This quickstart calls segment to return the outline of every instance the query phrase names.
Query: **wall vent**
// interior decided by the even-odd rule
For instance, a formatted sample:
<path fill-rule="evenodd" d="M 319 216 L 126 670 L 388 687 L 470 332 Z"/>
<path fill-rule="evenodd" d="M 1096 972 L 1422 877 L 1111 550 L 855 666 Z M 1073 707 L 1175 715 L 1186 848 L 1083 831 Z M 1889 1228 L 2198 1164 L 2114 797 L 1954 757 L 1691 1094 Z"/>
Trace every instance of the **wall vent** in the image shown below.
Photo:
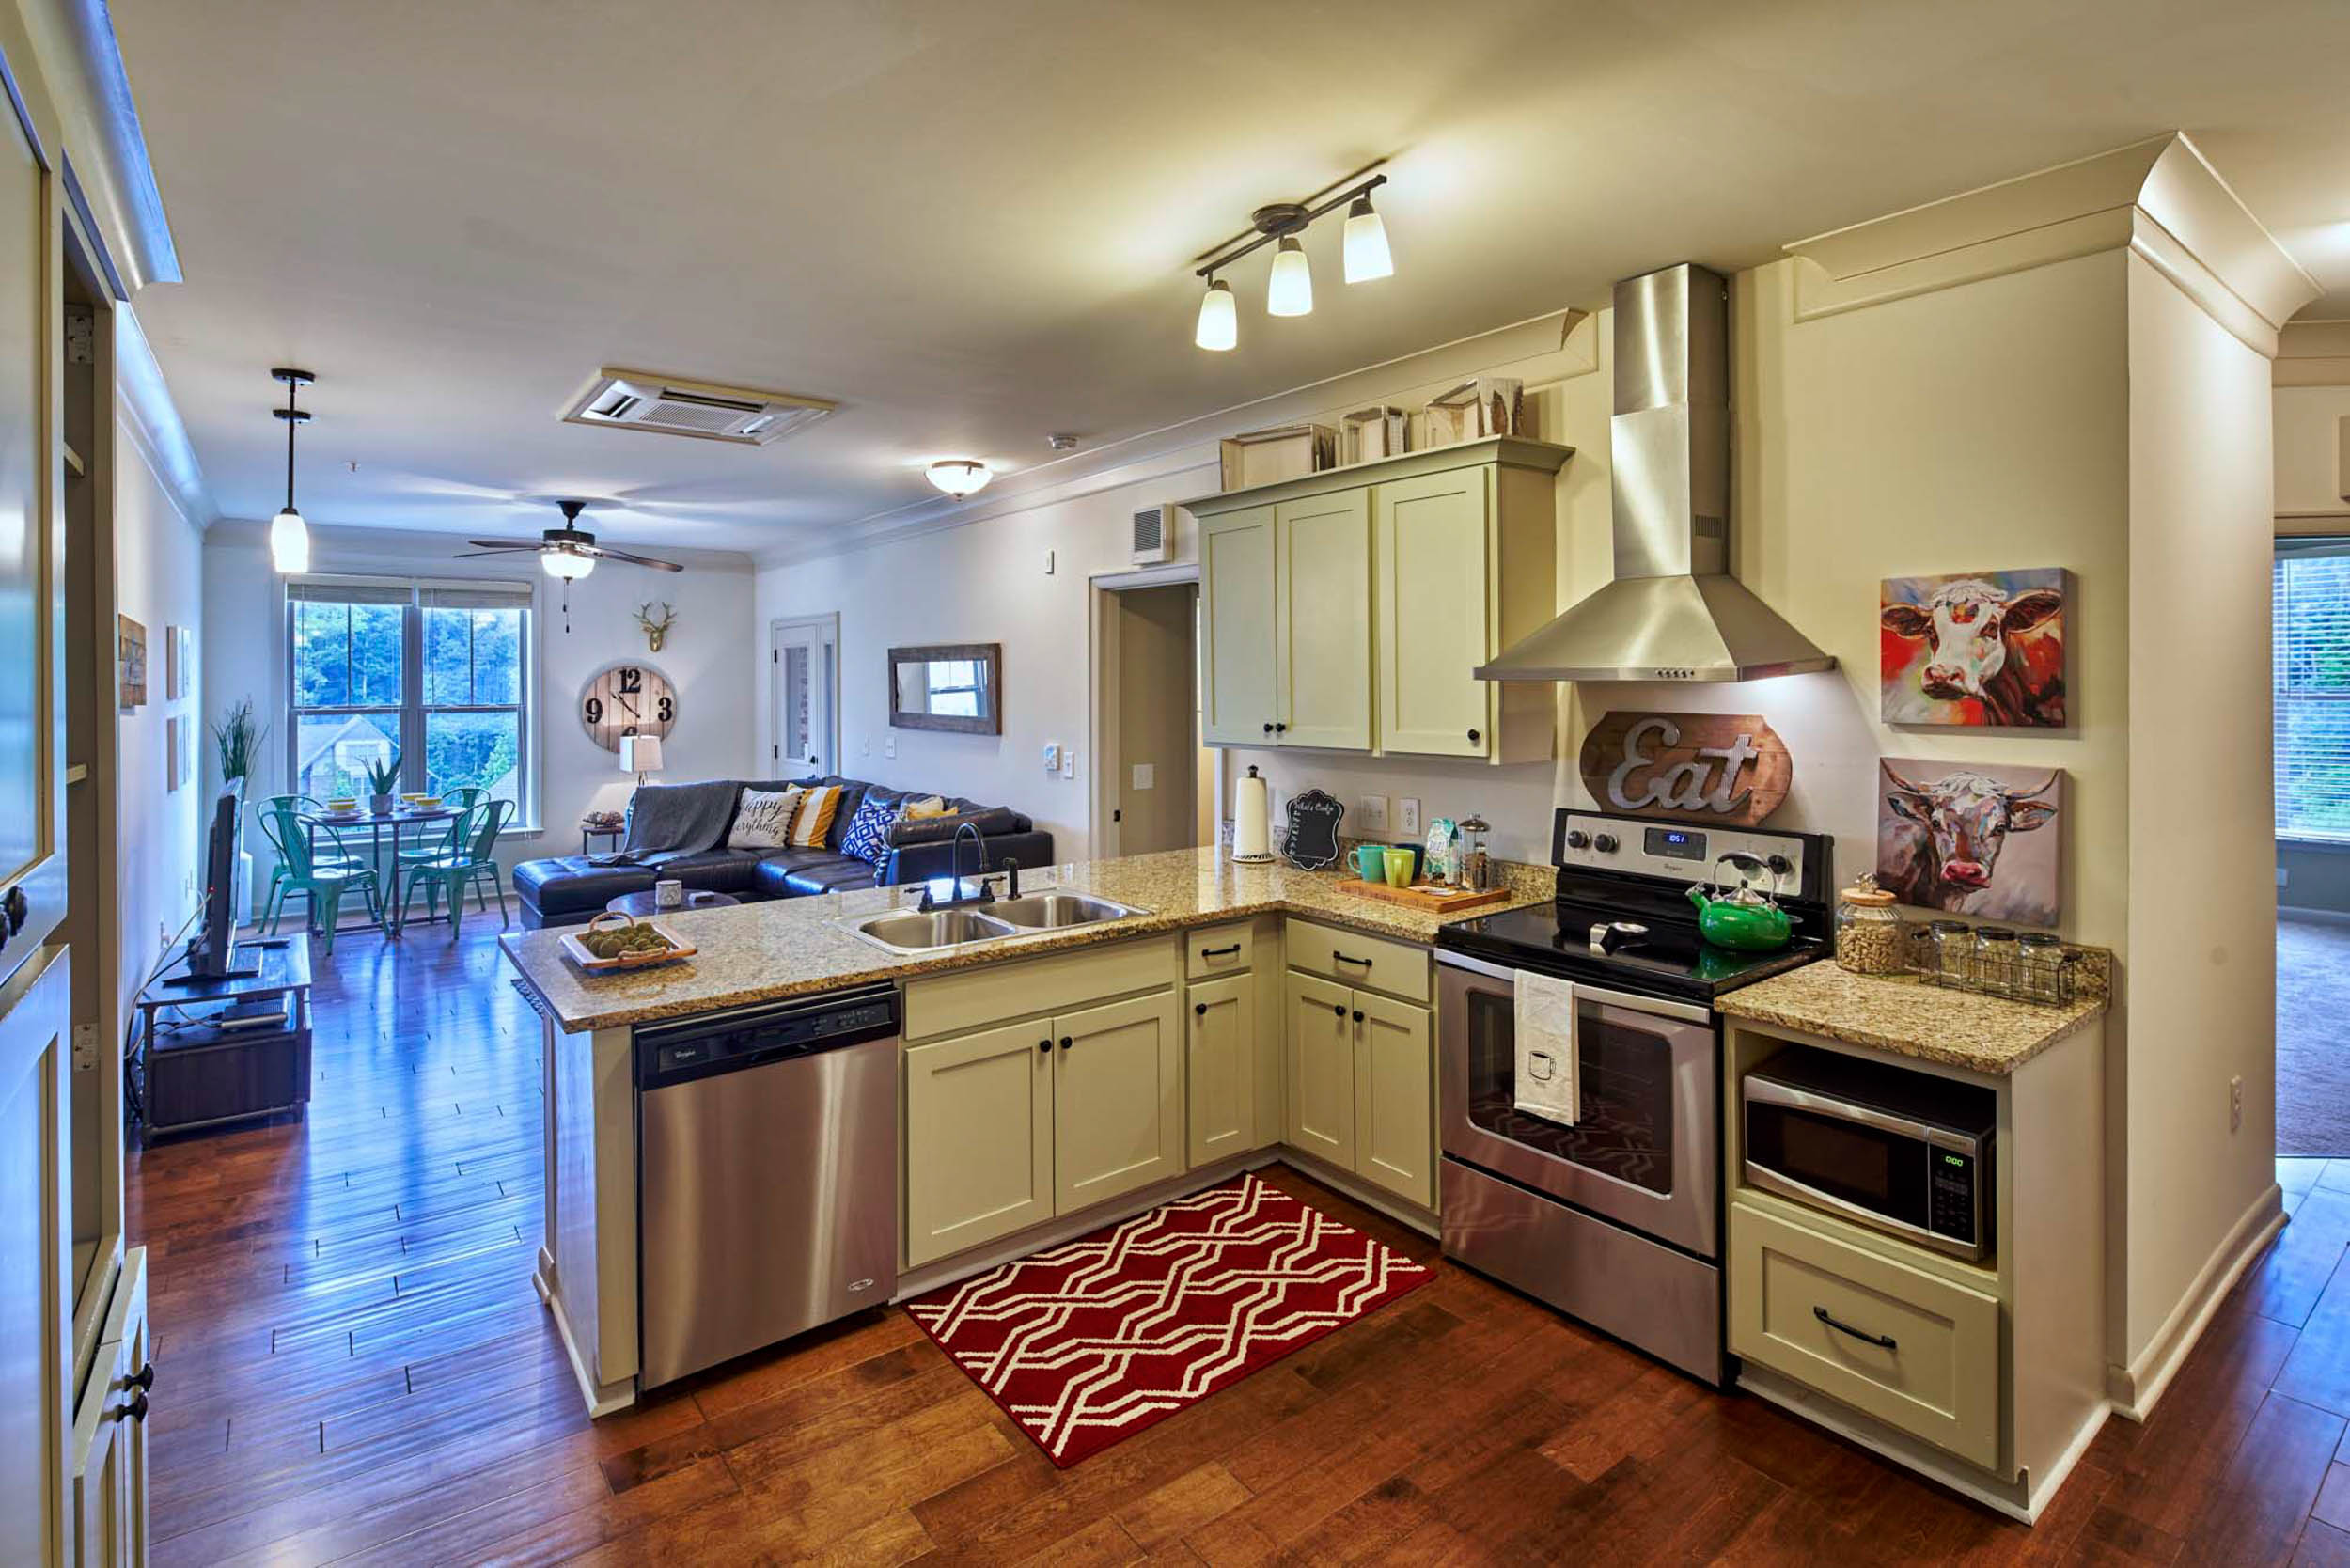
<path fill-rule="evenodd" d="M 1176 507 L 1170 503 L 1137 510 L 1133 515 L 1132 559 L 1136 565 L 1148 565 L 1167 562 L 1172 558 L 1172 547 L 1176 527 Z"/>
<path fill-rule="evenodd" d="M 838 405 L 832 400 L 791 394 L 726 386 L 609 367 L 599 371 L 559 415 L 567 422 L 757 446 L 766 446 L 832 413 Z"/>

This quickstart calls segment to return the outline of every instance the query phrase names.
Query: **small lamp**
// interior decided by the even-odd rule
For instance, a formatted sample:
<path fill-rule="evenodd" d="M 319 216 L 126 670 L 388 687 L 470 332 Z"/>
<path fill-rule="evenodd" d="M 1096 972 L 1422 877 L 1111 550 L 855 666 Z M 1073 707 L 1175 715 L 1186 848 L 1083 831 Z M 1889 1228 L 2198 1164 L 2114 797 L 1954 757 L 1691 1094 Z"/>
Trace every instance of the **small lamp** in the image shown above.
<path fill-rule="evenodd" d="M 663 763 L 661 738 L 650 735 L 627 735 L 620 738 L 619 767 L 623 771 L 636 774 L 639 786 L 643 785 L 646 774 L 661 770 Z"/>

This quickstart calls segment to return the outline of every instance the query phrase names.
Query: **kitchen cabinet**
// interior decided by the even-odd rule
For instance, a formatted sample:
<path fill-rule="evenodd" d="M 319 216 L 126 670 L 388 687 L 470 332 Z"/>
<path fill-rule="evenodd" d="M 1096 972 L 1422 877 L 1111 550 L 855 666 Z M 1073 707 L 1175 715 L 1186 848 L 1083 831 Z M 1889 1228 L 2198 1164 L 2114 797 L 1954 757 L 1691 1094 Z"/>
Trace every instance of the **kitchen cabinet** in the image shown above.
<path fill-rule="evenodd" d="M 74 1531 L 76 1568 L 136 1568 L 149 1560 L 147 1411 L 152 1377 L 147 1309 L 146 1248 L 127 1253 L 100 1345 L 84 1388 L 75 1419 Z"/>
<path fill-rule="evenodd" d="M 1371 546 L 1369 489 L 1356 487 L 1275 506 L 1277 559 L 1275 572 L 1277 737 L 1279 745 L 1365 751 L 1372 745 Z"/>
<path fill-rule="evenodd" d="M 1254 975 L 1240 974 L 1190 984 L 1186 993 L 1190 1007 L 1184 1065 L 1188 1168 L 1256 1147 L 1257 1043 L 1257 986 Z"/>
<path fill-rule="evenodd" d="M 1006 1026 L 905 1050 L 906 1259 L 910 1266 L 941 1258 L 1049 1219 L 1056 1212 L 1053 1035 L 1048 1021 Z"/>
<path fill-rule="evenodd" d="M 1352 1014 L 1355 1034 L 1355 1173 L 1424 1208 L 1435 1207 L 1434 1045 L 1431 1011 L 1356 991 Z"/>
<path fill-rule="evenodd" d="M 1202 662 L 1206 740 L 1213 745 L 1279 745 L 1521 761 L 1548 760 L 1555 748 L 1557 691 L 1544 683 L 1484 683 L 1472 670 L 1550 619 L 1556 609 L 1556 474 L 1572 448 L 1503 436 L 1411 454 L 1185 503 L 1199 521 L 1205 653 Z"/>
<path fill-rule="evenodd" d="M 1184 1168 L 1183 1039 L 1174 996 L 1162 993 L 1054 1018 L 1053 1111 L 1056 1214 L 1068 1214 L 1175 1175 Z"/>
<path fill-rule="evenodd" d="M 1355 1033 L 1350 1017 L 1354 996 L 1350 989 L 1292 971 L 1287 978 L 1285 996 L 1285 1040 L 1289 1055 L 1288 1142 L 1343 1169 L 1354 1169 L 1355 1143 Z"/>
<path fill-rule="evenodd" d="M 1275 745 L 1277 704 L 1275 697 L 1276 565 L 1274 506 L 1264 504 L 1200 521 L 1199 544 L 1202 611 L 1203 737 L 1208 744 Z"/>

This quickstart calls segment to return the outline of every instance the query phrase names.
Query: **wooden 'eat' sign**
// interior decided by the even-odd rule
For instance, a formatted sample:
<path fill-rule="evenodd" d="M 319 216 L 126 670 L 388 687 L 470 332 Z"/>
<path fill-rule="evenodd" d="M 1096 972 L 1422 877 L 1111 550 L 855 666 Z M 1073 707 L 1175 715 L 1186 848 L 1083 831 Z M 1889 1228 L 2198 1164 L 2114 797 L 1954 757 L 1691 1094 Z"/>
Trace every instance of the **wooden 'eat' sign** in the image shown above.
<path fill-rule="evenodd" d="M 1603 810 L 1739 825 L 1761 824 L 1783 803 L 1792 783 L 1792 759 L 1784 744 L 1759 715 L 1620 713 L 1606 713 L 1588 733 L 1579 757 L 1579 772 L 1586 786 Z"/>

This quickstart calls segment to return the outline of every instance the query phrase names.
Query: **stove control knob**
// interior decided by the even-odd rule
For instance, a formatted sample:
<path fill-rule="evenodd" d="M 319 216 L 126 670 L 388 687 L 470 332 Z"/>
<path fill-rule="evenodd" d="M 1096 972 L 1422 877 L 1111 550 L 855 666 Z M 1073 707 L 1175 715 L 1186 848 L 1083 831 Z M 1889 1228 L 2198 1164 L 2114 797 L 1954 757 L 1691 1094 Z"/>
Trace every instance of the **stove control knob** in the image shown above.
<path fill-rule="evenodd" d="M 1614 835 L 1603 832 L 1594 837 L 1593 845 L 1601 854 L 1614 854 L 1620 847 L 1619 840 Z"/>
<path fill-rule="evenodd" d="M 1767 857 L 1765 864 L 1775 876 L 1784 876 L 1792 870 L 1792 862 L 1783 855 L 1773 854 Z"/>
<path fill-rule="evenodd" d="M 1566 835 L 1565 843 L 1569 849 L 1579 851 L 1590 847 L 1591 839 L 1589 834 L 1580 829 L 1572 830 Z"/>

